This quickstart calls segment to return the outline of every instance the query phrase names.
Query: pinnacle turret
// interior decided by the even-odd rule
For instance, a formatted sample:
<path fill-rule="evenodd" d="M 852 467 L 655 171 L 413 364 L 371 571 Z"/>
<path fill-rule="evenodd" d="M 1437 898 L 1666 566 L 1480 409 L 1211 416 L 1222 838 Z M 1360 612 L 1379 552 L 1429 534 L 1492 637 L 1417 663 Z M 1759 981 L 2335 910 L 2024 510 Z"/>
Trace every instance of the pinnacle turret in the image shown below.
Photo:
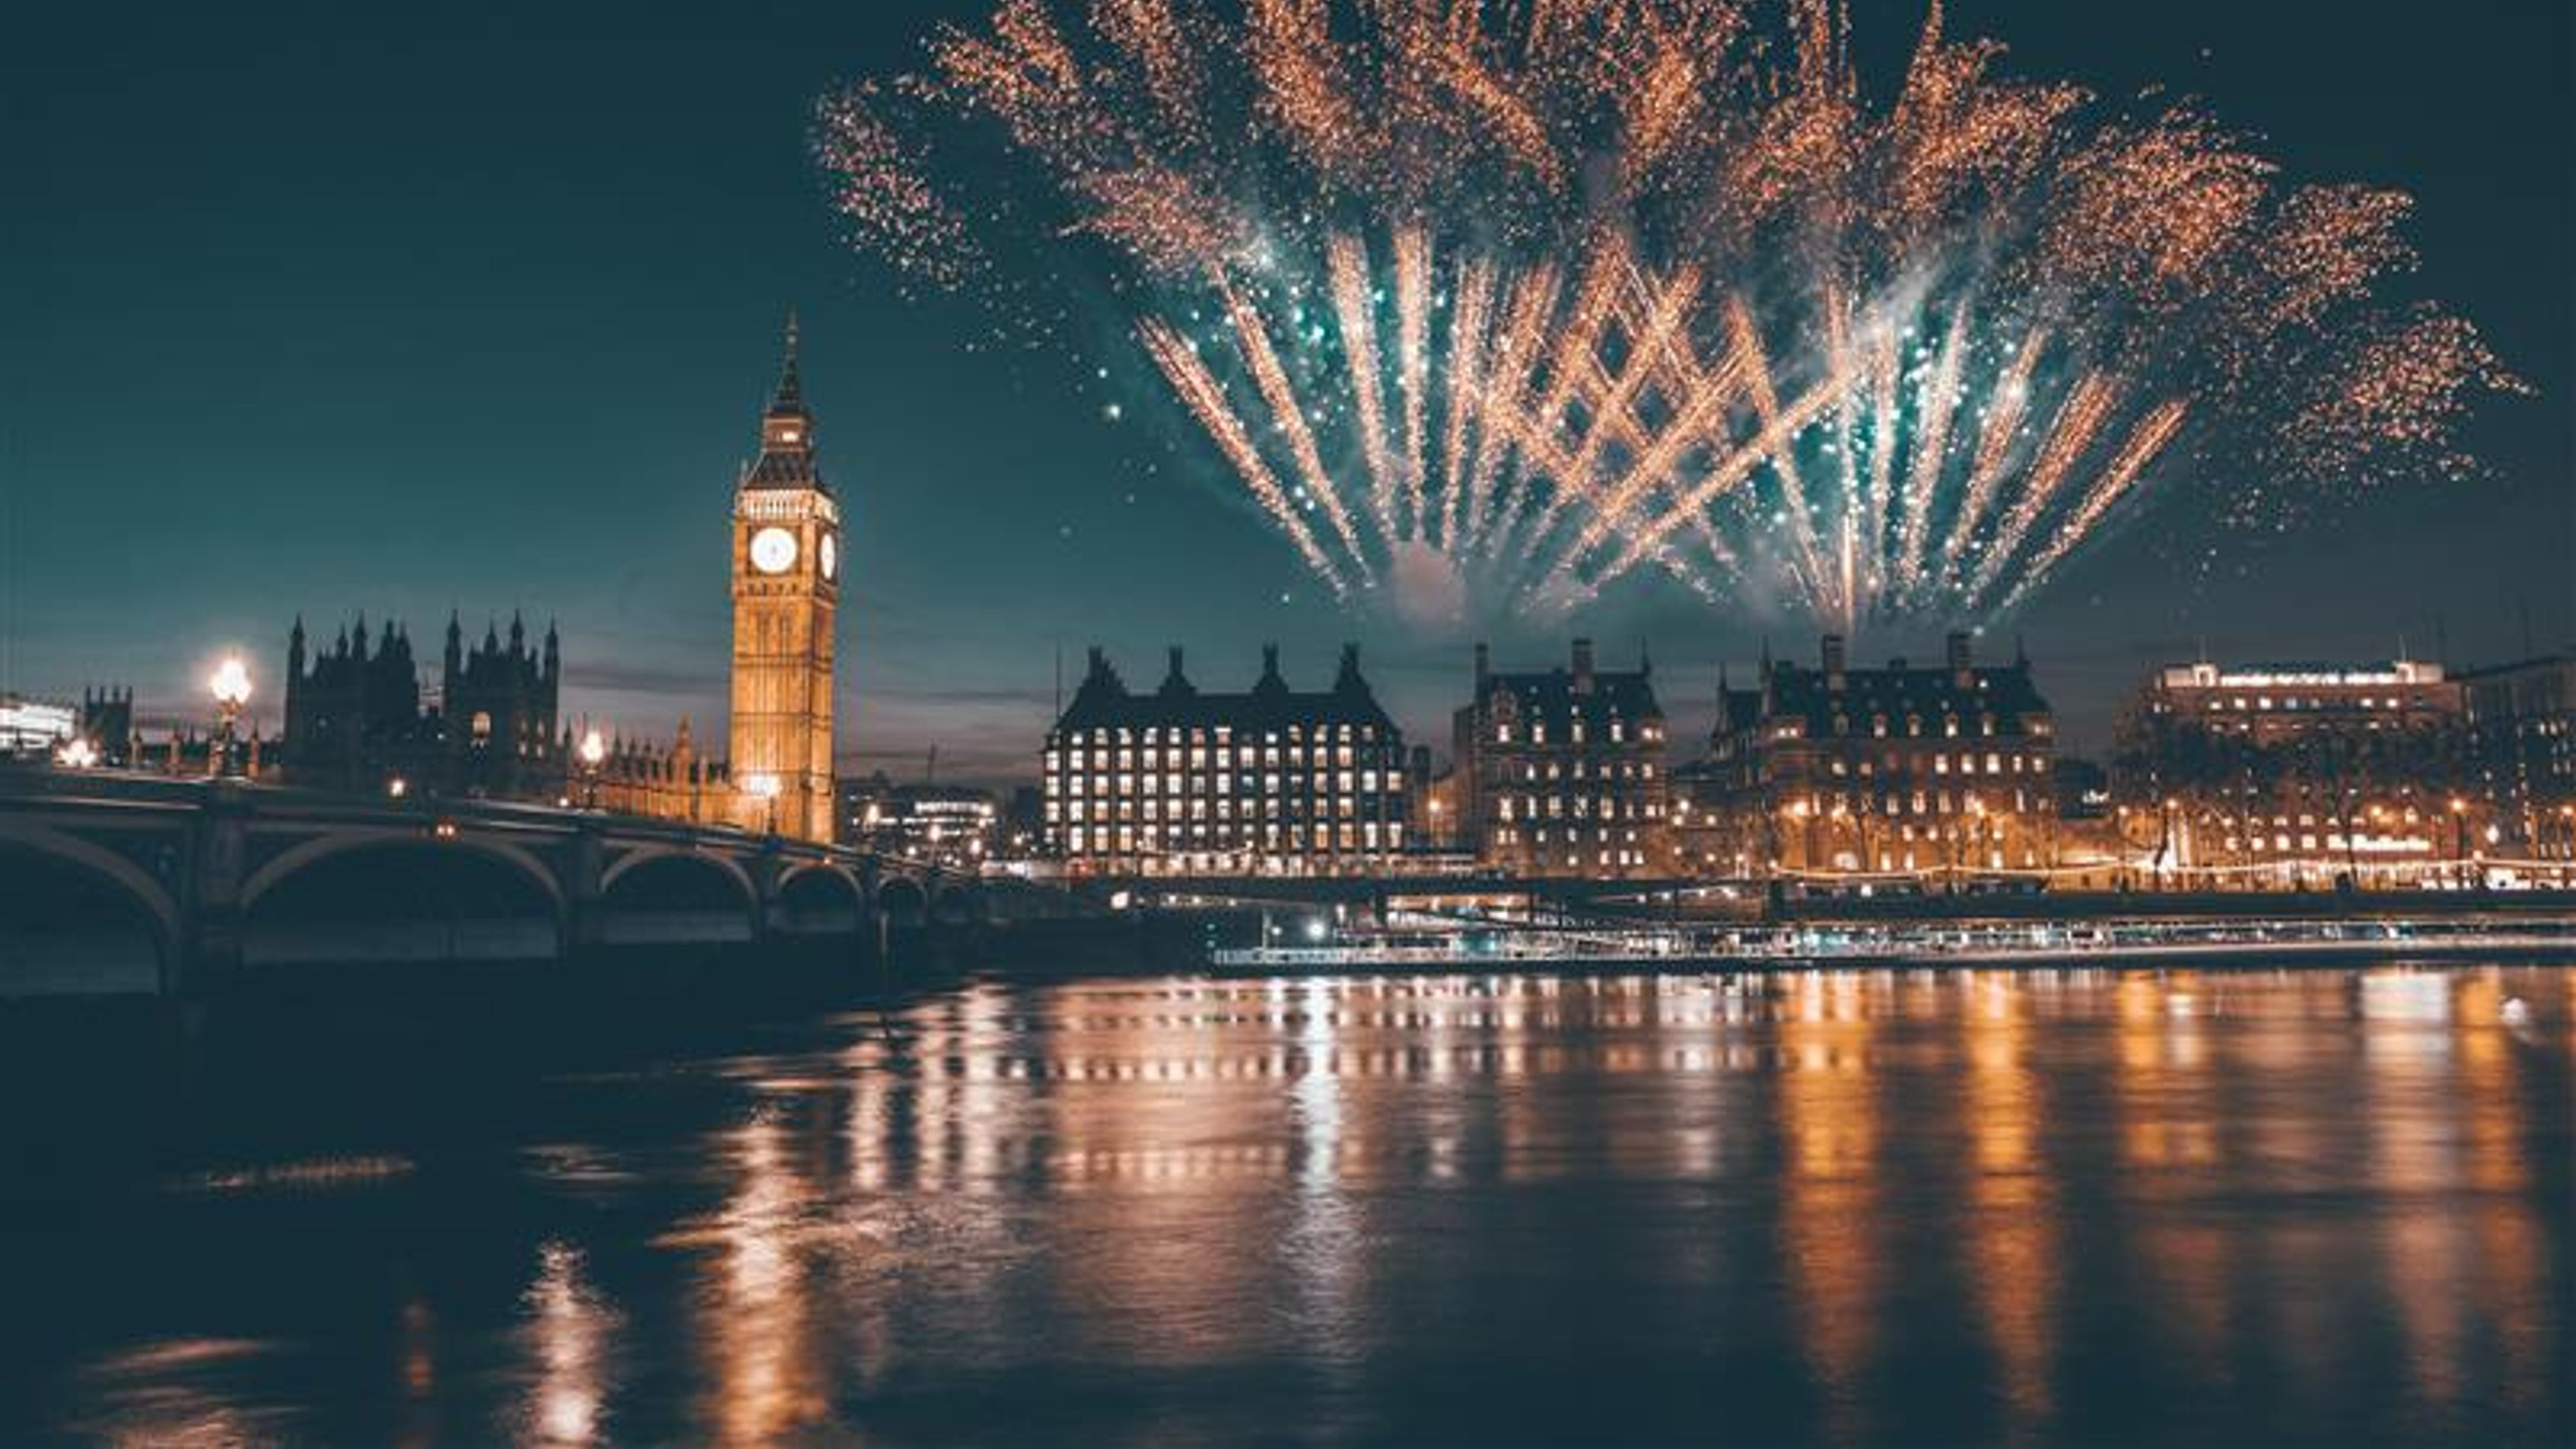
<path fill-rule="evenodd" d="M 814 463 L 813 418 L 803 399 L 800 370 L 800 330 L 792 310 L 787 320 L 779 380 L 773 397 L 761 417 L 761 450 L 757 459 L 745 470 L 741 482 L 742 488 L 828 491 Z"/>
<path fill-rule="evenodd" d="M 786 318 L 780 379 L 767 413 L 773 416 L 789 413 L 803 414 L 804 410 L 799 367 L 800 330 L 795 313 L 791 307 Z"/>

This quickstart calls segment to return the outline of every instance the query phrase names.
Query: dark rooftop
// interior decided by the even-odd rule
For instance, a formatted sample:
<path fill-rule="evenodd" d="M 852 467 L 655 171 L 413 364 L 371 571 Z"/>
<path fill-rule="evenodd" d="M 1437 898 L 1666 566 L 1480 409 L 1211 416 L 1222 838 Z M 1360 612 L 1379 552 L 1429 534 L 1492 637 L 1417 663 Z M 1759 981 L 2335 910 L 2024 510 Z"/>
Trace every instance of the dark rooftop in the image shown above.
<path fill-rule="evenodd" d="M 1932 725 L 1946 717 L 1993 716 L 1998 733 L 2017 733 L 2052 710 L 2036 689 L 2026 658 L 2005 666 L 1976 666 L 1971 662 L 1965 635 L 1952 635 L 1946 661 L 1937 665 L 1916 665 L 1898 658 L 1879 668 L 1846 666 L 1839 637 L 1826 637 L 1819 666 L 1766 661 L 1762 686 L 1745 690 L 1721 688 L 1719 734 L 1742 732 L 1767 720 L 1800 719 L 1809 737 L 1833 736 L 1838 714 L 1846 723 L 1844 733 L 1869 734 L 1872 718 L 1884 715 L 1892 730 L 1901 730 L 1909 715 Z"/>
<path fill-rule="evenodd" d="M 1086 675 L 1055 726 L 1058 731 L 1105 727 L 1230 726 L 1239 730 L 1264 730 L 1292 725 L 1335 724 L 1372 725 L 1392 736 L 1396 729 L 1359 670 L 1357 645 L 1345 645 L 1333 685 L 1322 691 L 1292 690 L 1280 670 L 1277 646 L 1264 646 L 1262 672 L 1250 689 L 1239 693 L 1204 692 L 1185 676 L 1181 649 L 1171 649 L 1165 679 L 1150 693 L 1131 692 L 1100 648 L 1090 649 Z"/>
<path fill-rule="evenodd" d="M 1490 708 L 1498 696 L 1508 696 L 1515 713 L 1549 719 L 1583 718 L 1587 723 L 1615 718 L 1636 721 L 1662 718 L 1663 713 L 1653 691 L 1651 663 L 1641 658 L 1638 669 L 1630 671 L 1602 671 L 1595 668 L 1590 640 L 1576 640 L 1570 666 L 1535 672 L 1492 672 L 1484 645 L 1477 646 L 1476 708 Z"/>

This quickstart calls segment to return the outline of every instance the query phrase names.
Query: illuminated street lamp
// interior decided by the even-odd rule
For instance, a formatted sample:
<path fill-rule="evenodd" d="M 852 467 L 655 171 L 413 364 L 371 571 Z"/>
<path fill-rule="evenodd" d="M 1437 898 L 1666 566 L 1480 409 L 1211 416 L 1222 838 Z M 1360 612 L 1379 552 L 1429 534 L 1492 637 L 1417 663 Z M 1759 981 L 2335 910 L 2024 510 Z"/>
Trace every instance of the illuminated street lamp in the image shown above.
<path fill-rule="evenodd" d="M 233 760 L 239 715 L 252 693 L 252 684 L 245 665 L 238 656 L 226 656 L 209 679 L 209 688 L 218 709 L 220 725 L 218 741 L 217 774 L 229 776 L 234 773 Z"/>
<path fill-rule="evenodd" d="M 606 742 L 599 728 L 593 727 L 587 730 L 577 748 L 585 785 L 585 809 L 598 809 L 598 783 L 600 770 L 607 753 Z"/>
<path fill-rule="evenodd" d="M 744 782 L 745 792 L 764 802 L 765 814 L 764 834 L 776 835 L 776 802 L 781 792 L 781 783 L 776 775 L 764 773 L 749 775 Z"/>

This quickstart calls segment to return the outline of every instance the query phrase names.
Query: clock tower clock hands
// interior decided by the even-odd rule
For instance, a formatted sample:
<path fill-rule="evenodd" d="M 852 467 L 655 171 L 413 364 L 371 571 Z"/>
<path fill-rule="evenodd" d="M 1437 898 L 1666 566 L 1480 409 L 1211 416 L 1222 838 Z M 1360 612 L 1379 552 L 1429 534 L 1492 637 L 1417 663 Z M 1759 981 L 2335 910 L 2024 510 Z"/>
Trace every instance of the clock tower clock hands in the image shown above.
<path fill-rule="evenodd" d="M 761 451 L 739 478 L 733 509 L 730 776 L 734 798 L 732 820 L 744 828 L 828 842 L 833 829 L 833 678 L 839 559 L 837 502 L 816 465 L 810 414 L 801 387 L 798 327 L 790 313 L 777 389 L 761 416 Z"/>

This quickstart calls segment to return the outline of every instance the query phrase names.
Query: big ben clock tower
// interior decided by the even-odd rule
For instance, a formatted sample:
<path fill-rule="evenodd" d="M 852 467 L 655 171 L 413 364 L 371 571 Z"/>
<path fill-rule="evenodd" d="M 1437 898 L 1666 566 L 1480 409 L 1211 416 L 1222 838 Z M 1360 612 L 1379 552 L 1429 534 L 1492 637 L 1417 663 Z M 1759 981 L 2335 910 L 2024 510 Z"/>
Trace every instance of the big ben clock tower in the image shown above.
<path fill-rule="evenodd" d="M 800 392 L 797 327 L 791 314 L 787 325 L 784 362 L 776 394 L 762 415 L 760 456 L 743 471 L 735 497 L 732 533 L 733 650 L 731 679 L 730 772 L 734 821 L 745 828 L 827 843 L 833 838 L 833 692 L 834 636 L 841 555 L 837 502 L 815 466 L 811 418 Z"/>

